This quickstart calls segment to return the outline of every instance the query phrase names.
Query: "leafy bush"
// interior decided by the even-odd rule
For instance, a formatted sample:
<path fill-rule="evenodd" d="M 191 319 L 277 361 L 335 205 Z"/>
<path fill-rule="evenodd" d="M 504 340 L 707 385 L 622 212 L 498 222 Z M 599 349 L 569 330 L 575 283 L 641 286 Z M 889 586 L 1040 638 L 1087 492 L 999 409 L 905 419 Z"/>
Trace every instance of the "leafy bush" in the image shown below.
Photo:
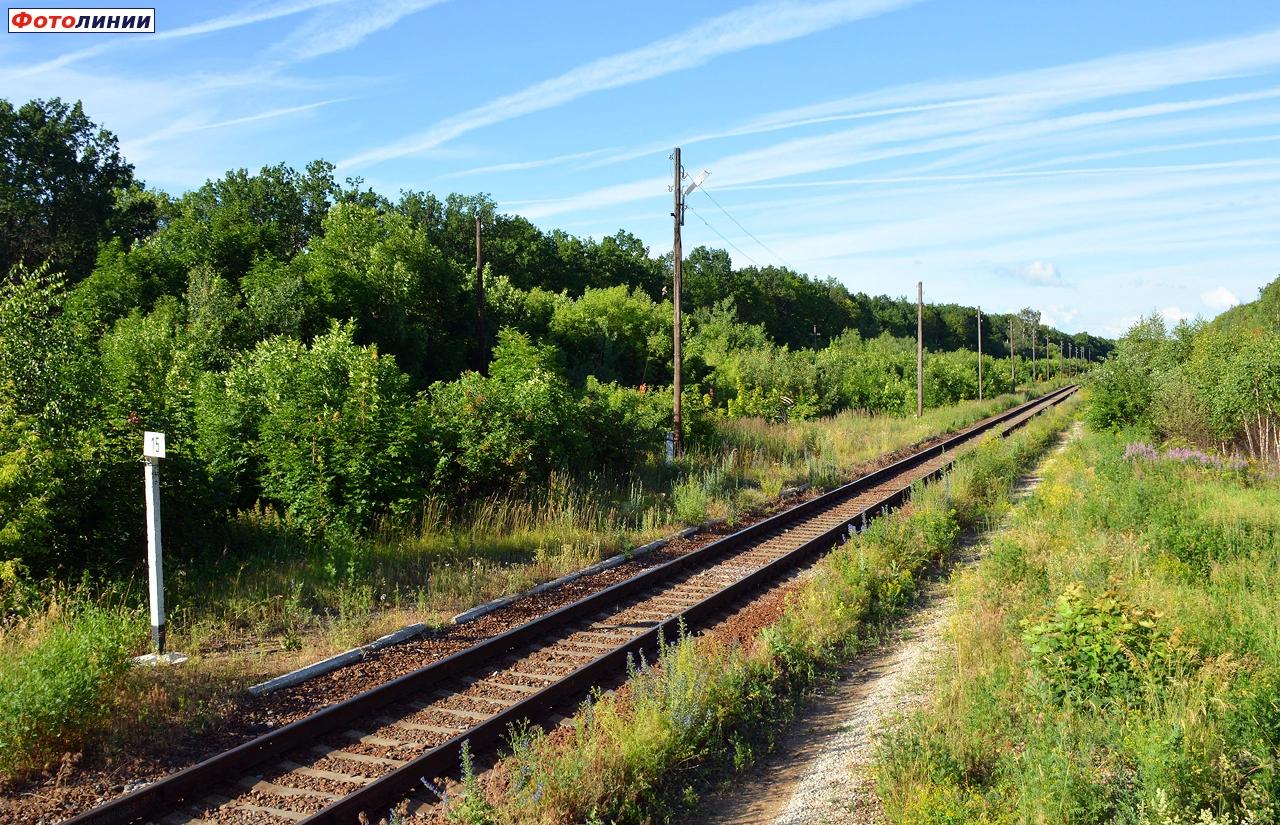
<path fill-rule="evenodd" d="M 145 625 L 133 611 L 75 600 L 54 601 L 39 621 L 40 625 L 20 639 L 0 640 L 8 649 L 0 659 L 0 774 L 12 775 L 23 770 L 44 766 L 85 739 L 107 710 L 102 698 L 124 675 L 130 666 L 129 658 L 145 637 Z"/>
<path fill-rule="evenodd" d="M 592 462 L 621 474 L 636 466 L 662 448 L 671 421 L 670 400 L 668 395 L 633 389 L 614 384 L 604 384 L 588 376 L 579 407 L 583 438 Z"/>
<path fill-rule="evenodd" d="M 395 359 L 354 343 L 351 325 L 336 325 L 308 347 L 293 339 L 275 338 L 262 343 L 226 373 L 203 385 L 200 395 L 200 453 L 215 471 L 229 475 L 252 466 L 263 497 L 283 505 L 292 519 L 312 530 L 338 524 L 355 531 L 369 528 L 377 516 L 405 512 L 421 500 L 420 477 L 429 463 L 423 451 L 426 438 L 425 402 L 410 392 L 407 376 L 398 369 Z"/>
<path fill-rule="evenodd" d="M 682 524 L 699 524 L 707 518 L 710 498 L 701 481 L 698 477 L 692 476 L 683 480 L 672 489 L 672 505 L 677 518 Z"/>
<path fill-rule="evenodd" d="M 618 286 L 606 289 L 587 289 L 578 300 L 557 304 L 549 324 L 550 338 L 574 365 L 573 376 L 579 379 L 591 374 L 604 381 L 620 381 L 635 385 L 665 377 L 670 366 L 671 306 L 658 304 L 638 289 Z"/>
<path fill-rule="evenodd" d="M 578 410 L 569 385 L 555 365 L 555 349 L 535 346 L 526 335 L 512 330 L 502 330 L 488 377 L 469 372 L 457 381 L 431 386 L 431 414 L 439 458 L 435 466 L 434 483 L 441 494 L 458 501 L 474 493 L 516 488 L 532 480 L 545 478 L 552 469 L 572 463 L 579 454 Z"/>
<path fill-rule="evenodd" d="M 1167 678 L 1184 656 L 1175 639 L 1162 629 L 1158 613 L 1126 602 L 1112 591 L 1090 597 L 1079 583 L 1068 587 L 1058 598 L 1052 614 L 1033 621 L 1023 620 L 1023 639 L 1031 656 L 1034 688 L 1044 690 L 1060 701 L 1105 703 L 1113 702 L 1126 703 L 1145 684 Z"/>

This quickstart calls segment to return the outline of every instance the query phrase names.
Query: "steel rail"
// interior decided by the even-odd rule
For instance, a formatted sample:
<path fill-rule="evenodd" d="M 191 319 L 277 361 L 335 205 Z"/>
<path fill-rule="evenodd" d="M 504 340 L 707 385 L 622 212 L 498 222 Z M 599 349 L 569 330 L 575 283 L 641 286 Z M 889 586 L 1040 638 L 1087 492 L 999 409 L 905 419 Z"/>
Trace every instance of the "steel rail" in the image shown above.
<path fill-rule="evenodd" d="M 66 825 L 123 825 L 147 819 L 222 784 L 240 778 L 258 765 L 330 734 L 389 705 L 421 693 L 453 677 L 468 675 L 483 665 L 590 616 L 791 525 L 799 523 L 830 506 L 850 499 L 1008 423 L 1007 433 L 1069 396 L 1077 388 L 1073 384 L 999 413 L 904 458 L 672 560 L 312 714 L 64 821 Z M 683 610 L 674 613 L 552 683 L 301 820 L 306 825 L 354 823 L 361 814 L 384 812 L 419 787 L 420 780 L 443 776 L 456 769 L 464 741 L 481 748 L 499 739 L 515 721 L 543 719 L 551 710 L 623 670 L 629 657 L 656 650 L 660 638 L 674 638 L 680 626 L 694 627 L 742 597 L 847 537 L 859 513 L 849 518 Z M 954 457 L 862 508 L 861 515 L 898 505 L 907 497 L 913 484 L 938 476 L 954 461 Z"/>

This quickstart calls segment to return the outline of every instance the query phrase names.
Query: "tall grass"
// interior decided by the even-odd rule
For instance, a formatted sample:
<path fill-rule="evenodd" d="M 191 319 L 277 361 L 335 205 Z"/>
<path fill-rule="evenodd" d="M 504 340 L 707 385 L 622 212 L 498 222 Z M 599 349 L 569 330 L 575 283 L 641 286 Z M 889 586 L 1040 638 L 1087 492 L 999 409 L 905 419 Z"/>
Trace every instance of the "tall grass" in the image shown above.
<path fill-rule="evenodd" d="M 1186 460 L 1186 453 L 1136 449 L 1125 434 L 1090 434 L 1050 462 L 1039 490 L 995 539 L 981 564 L 959 577 L 951 649 L 928 705 L 906 718 L 881 748 L 878 782 L 890 821 L 898 823 L 1027 822 L 1097 823 L 1262 823 L 1280 817 L 1280 631 L 1275 610 L 1280 584 L 1280 480 L 1233 467 Z"/>
<path fill-rule="evenodd" d="M 365 540 L 333 532 L 322 541 L 302 536 L 270 512 L 245 512 L 222 539 L 221 552 L 208 552 L 201 563 L 172 577 L 178 613 L 171 623 L 176 642 L 195 652 L 252 648 L 272 657 L 271 668 L 362 641 L 414 621 L 439 622 L 482 601 L 524 589 L 708 518 L 736 519 L 775 500 L 783 488 L 807 483 L 820 488 L 844 482 L 854 467 L 878 455 L 963 426 L 1022 401 L 1021 394 L 927 410 L 921 419 L 851 412 L 810 422 L 772 423 L 757 419 L 719 419 L 714 447 L 695 450 L 672 466 L 649 465 L 625 476 L 556 474 L 545 484 L 516 495 L 496 495 L 457 510 L 428 500 L 418 518 L 416 532 L 388 528 Z"/>
<path fill-rule="evenodd" d="M 585 703 L 570 727 L 548 734 L 536 729 L 517 729 L 510 738 L 511 754 L 499 764 L 492 784 L 466 783 L 450 809 L 457 820 L 471 822 L 660 822 L 697 799 L 698 789 L 710 774 L 743 768 L 769 747 L 805 691 L 862 647 L 888 621 L 904 612 L 914 596 L 918 573 L 947 554 L 961 530 L 997 516 L 1007 507 L 1008 492 L 1017 474 L 1046 449 L 1069 418 L 1069 410 L 1058 409 L 1005 442 L 991 437 L 965 456 L 946 481 L 916 490 L 910 506 L 872 525 L 820 563 L 820 569 L 789 602 L 780 621 L 763 632 L 753 645 L 728 647 L 714 637 L 682 637 L 663 645 L 655 663 L 636 662 L 625 691 Z"/>
<path fill-rule="evenodd" d="M 130 666 L 129 658 L 142 644 L 147 630 L 138 613 L 105 600 L 91 601 L 79 592 L 62 591 L 48 598 L 40 610 L 32 611 L 27 619 L 0 628 L 0 777 L 45 767 L 90 740 L 103 722 L 108 706 L 104 697 L 119 686 Z"/>

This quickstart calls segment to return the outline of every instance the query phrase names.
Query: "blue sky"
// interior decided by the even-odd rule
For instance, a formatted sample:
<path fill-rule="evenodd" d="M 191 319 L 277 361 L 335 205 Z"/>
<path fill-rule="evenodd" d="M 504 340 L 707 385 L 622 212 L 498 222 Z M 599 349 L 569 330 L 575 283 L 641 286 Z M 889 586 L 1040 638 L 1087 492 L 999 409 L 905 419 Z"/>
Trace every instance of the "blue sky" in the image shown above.
<path fill-rule="evenodd" d="M 1117 334 L 1139 315 L 1159 311 L 1171 318 L 1212 316 L 1280 274 L 1280 5 L 1270 1 L 980 2 L 973 0 L 794 0 L 790 2 L 517 2 L 491 0 L 264 0 L 254 3 L 159 3 L 155 35 L 7 34 L 0 41 L 0 95 L 14 101 L 53 96 L 83 100 L 90 116 L 115 132 L 138 174 L 150 184 L 177 193 L 233 168 L 325 158 L 391 197 L 402 189 L 491 193 L 501 206 L 541 225 L 599 237 L 625 227 L 661 253 L 670 247 L 670 149 L 682 145 L 687 171 L 710 170 L 705 193 L 691 194 L 684 244 L 727 247 L 737 264 L 782 264 L 868 292 L 907 295 L 923 279 L 928 300 L 976 302 L 996 312 L 1032 305 L 1060 328 Z"/>

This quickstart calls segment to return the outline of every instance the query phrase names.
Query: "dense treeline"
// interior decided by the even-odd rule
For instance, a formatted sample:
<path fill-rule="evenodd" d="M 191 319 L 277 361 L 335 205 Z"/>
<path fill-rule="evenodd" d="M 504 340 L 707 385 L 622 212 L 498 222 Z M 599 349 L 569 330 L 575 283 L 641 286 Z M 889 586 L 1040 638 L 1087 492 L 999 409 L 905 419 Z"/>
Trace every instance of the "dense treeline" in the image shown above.
<path fill-rule="evenodd" d="M 0 560 L 20 558 L 37 570 L 110 567 L 136 555 L 141 502 L 136 490 L 139 435 L 144 428 L 169 433 L 170 457 L 164 465 L 169 543 L 190 552 L 225 515 L 251 509 L 276 510 L 303 531 L 365 531 L 385 519 L 411 519 L 427 497 L 455 504 L 539 481 L 555 469 L 623 475 L 659 451 L 668 427 L 672 306 L 664 294 L 671 264 L 624 231 L 598 241 L 540 229 L 522 217 L 498 213 L 491 198 L 406 192 L 393 201 L 349 181 L 340 185 L 328 163 L 234 171 L 178 198 L 144 188 L 118 153 L 114 136 L 91 123 L 81 109 L 55 100 L 14 107 L 0 100 L 0 222 L 5 240 L 0 251 L 0 415 Z M 688 425 L 693 446 L 713 440 L 715 415 L 808 417 L 851 407 L 903 414 L 914 406 L 914 303 L 850 293 L 842 285 L 774 267 L 735 269 L 724 251 L 697 248 L 686 263 Z M 934 406 L 977 395 L 973 308 L 934 304 L 926 309 L 927 402 Z M 985 389 L 990 395 L 1009 388 L 1007 315 L 984 323 Z M 488 338 L 477 341 L 473 271 L 476 216 L 485 222 Z M 1043 374 L 1058 365 L 1044 341 L 1064 339 L 1027 310 L 1017 320 L 1023 353 L 1035 335 Z M 1101 355 L 1107 342 L 1081 335 L 1071 339 Z M 1019 381 L 1033 377 L 1024 359 Z"/>
<path fill-rule="evenodd" d="M 1280 463 L 1280 278 L 1262 289 L 1258 300 L 1228 310 L 1210 322 L 1182 323 L 1170 330 L 1159 315 L 1143 319 L 1134 325 L 1119 342 L 1114 354 L 1094 370 L 1094 400 L 1089 413 L 1094 424 L 1104 427 L 1139 426 L 1164 438 L 1203 448 L 1242 453 L 1256 459 Z"/>

